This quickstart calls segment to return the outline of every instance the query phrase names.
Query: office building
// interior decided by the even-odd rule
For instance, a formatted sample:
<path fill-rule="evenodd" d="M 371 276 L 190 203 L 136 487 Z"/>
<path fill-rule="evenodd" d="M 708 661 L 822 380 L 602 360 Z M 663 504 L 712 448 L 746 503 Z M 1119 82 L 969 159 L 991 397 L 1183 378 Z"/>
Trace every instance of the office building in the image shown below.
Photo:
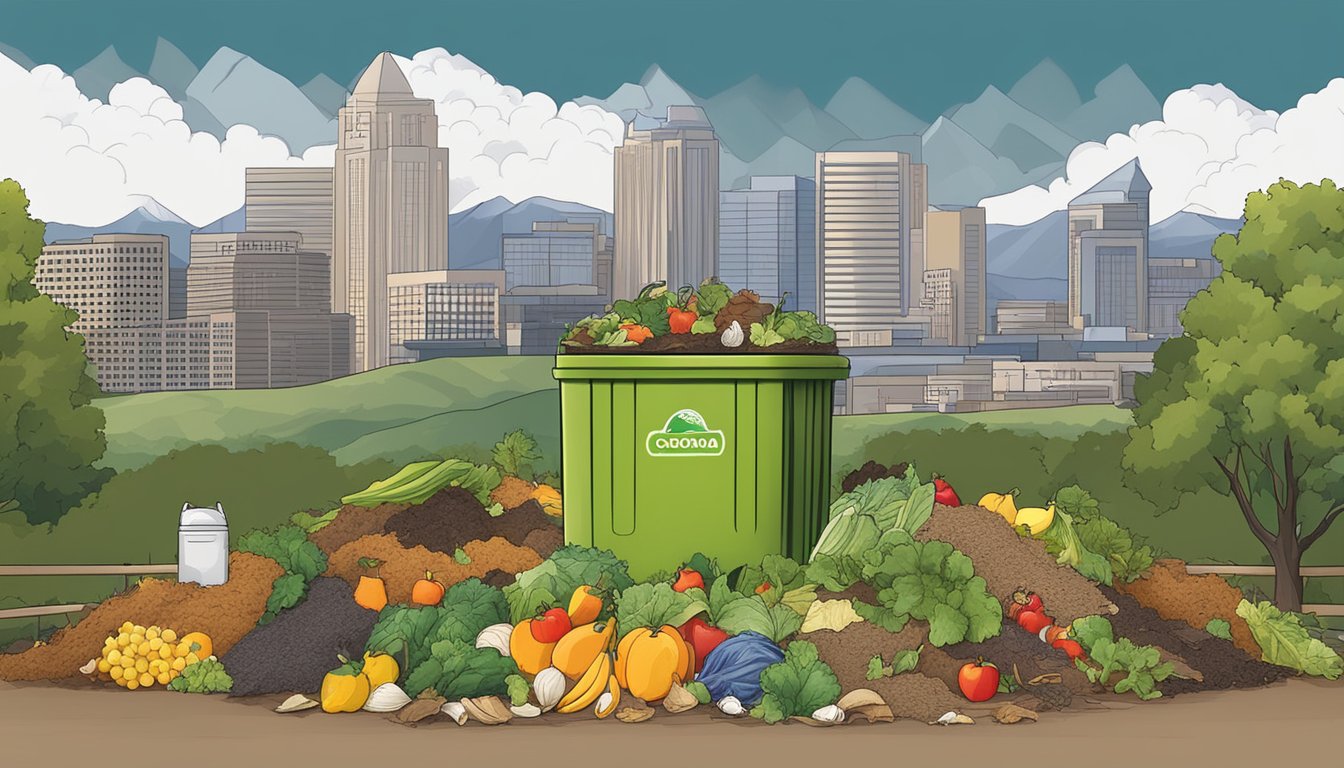
<path fill-rule="evenodd" d="M 596 286 L 573 285 L 542 288 L 520 288 L 510 292 L 503 298 L 505 343 L 508 355 L 554 355 L 568 326 L 588 316 L 606 312 L 607 300 Z"/>
<path fill-rule="evenodd" d="M 259 311 L 204 313 L 149 325 L 96 328 L 86 334 L 86 351 L 101 390 L 108 393 L 218 389 L 249 389 L 298 386 L 348 375 L 353 330 L 350 315 L 328 313 L 314 316 Z"/>
<path fill-rule="evenodd" d="M 330 313 L 330 257 L 326 254 L 308 250 L 298 233 L 270 232 L 260 233 L 237 233 L 207 234 L 196 233 L 191 236 L 191 260 L 188 270 L 187 305 L 192 315 L 249 310 L 291 311 L 316 315 Z"/>
<path fill-rule="evenodd" d="M 921 302 L 922 313 L 930 319 L 930 339 L 946 345 L 953 345 L 959 333 L 960 325 L 959 309 L 962 299 L 958 293 L 951 269 L 944 268 L 923 271 L 923 298 Z"/>
<path fill-rule="evenodd" d="M 1043 336 L 1073 334 L 1077 332 L 1070 322 L 1068 302 L 1041 300 L 1004 300 L 998 302 L 995 315 L 995 333 L 999 335 L 1026 335 Z"/>
<path fill-rule="evenodd" d="M 424 359 L 426 349 L 439 352 L 430 356 L 443 356 L 451 349 L 478 350 L 502 345 L 501 298 L 504 293 L 505 273 L 498 270 L 442 270 L 416 273 L 394 273 L 388 276 L 389 338 L 390 362 L 394 364 Z"/>
<path fill-rule="evenodd" d="M 1147 262 L 1148 278 L 1148 320 L 1149 332 L 1158 337 L 1174 337 L 1184 334 L 1179 316 L 1191 298 L 1204 289 L 1221 273 L 1221 265 L 1217 260 L 1209 258 L 1149 258 Z"/>
<path fill-rule="evenodd" d="M 615 241 L 611 291 L 616 298 L 632 297 L 649 283 L 665 280 L 669 286 L 697 285 L 715 272 L 719 234 L 719 142 L 702 108 L 691 106 L 669 106 L 665 120 L 641 116 L 627 125 L 623 144 L 615 149 L 614 174 Z"/>
<path fill-rule="evenodd" d="M 601 231 L 597 221 L 539 221 L 533 223 L 531 233 L 506 234 L 502 235 L 502 258 L 507 290 L 523 287 L 538 287 L 568 285 L 597 285 L 600 262 L 607 251 L 607 238 Z"/>
<path fill-rule="evenodd" d="M 793 176 L 753 176 L 747 190 L 720 191 L 718 278 L 734 289 L 751 289 L 767 301 L 775 302 L 787 292 L 787 309 L 817 311 L 816 269 L 816 185 L 812 180 Z"/>
<path fill-rule="evenodd" d="M 1078 329 L 1091 325 L 1124 326 L 1140 332 L 1147 330 L 1147 267 L 1150 185 L 1136 159 L 1131 161 L 1070 202 L 1068 209 L 1068 301 L 1071 324 Z"/>
<path fill-rule="evenodd" d="M 82 333 L 94 328 L 162 322 L 170 318 L 170 255 L 168 237 L 159 235 L 124 234 L 99 234 L 87 239 L 51 243 L 43 246 L 36 264 L 34 286 L 60 304 L 78 312 L 79 318 L 69 327 L 73 332 Z"/>
<path fill-rule="evenodd" d="M 245 228 L 247 232 L 299 232 L 305 250 L 332 256 L 334 188 L 333 168 L 289 167 L 252 167 L 245 170 Z"/>
<path fill-rule="evenodd" d="M 355 326 L 355 371 L 364 371 L 389 363 L 387 298 L 389 274 L 447 269 L 448 151 L 437 146 L 438 124 L 433 100 L 416 98 L 399 66 L 389 53 L 380 53 L 360 78 L 340 114 L 334 173 L 333 311 L 352 314 Z"/>
<path fill-rule="evenodd" d="M 924 199 L 926 170 L 911 162 L 911 155 L 899 152 L 826 152 L 816 155 L 816 248 L 819 294 L 818 315 L 836 330 L 839 344 L 855 347 L 860 337 L 887 330 L 918 307 L 922 295 L 923 259 L 911 243 L 923 235 L 913 234 L 923 229 L 928 200 Z"/>
<path fill-rule="evenodd" d="M 931 300 L 947 302 L 946 336 L 935 331 L 935 336 L 954 346 L 972 346 L 987 332 L 986 303 L 986 229 L 985 210 L 976 206 L 953 211 L 932 211 L 927 213 L 922 231 L 924 246 L 925 280 L 932 272 L 940 282 Z M 926 284 L 925 295 L 930 295 Z M 946 278 L 947 286 L 941 283 Z"/>

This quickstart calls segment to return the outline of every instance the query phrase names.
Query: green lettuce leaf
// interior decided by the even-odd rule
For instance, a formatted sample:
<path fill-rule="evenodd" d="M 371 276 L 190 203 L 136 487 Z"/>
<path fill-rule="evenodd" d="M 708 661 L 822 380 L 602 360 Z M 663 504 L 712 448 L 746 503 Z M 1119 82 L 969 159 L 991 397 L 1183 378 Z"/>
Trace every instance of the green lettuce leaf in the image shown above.
<path fill-rule="evenodd" d="M 1243 599 L 1237 609 L 1237 614 L 1246 621 L 1257 643 L 1261 647 L 1263 661 L 1297 670 L 1301 673 L 1333 680 L 1344 674 L 1344 660 L 1333 650 L 1317 638 L 1311 637 L 1297 615 L 1282 612 L 1268 601 L 1253 603 Z"/>
<path fill-rule="evenodd" d="M 657 628 L 664 625 L 679 627 L 693 617 L 709 610 L 709 605 L 703 598 L 703 592 L 697 589 L 678 592 L 665 582 L 654 584 L 637 584 L 622 590 L 616 602 L 616 626 L 621 637 L 640 627 Z"/>
<path fill-rule="evenodd" d="M 827 664 L 820 660 L 816 646 L 808 641 L 797 640 L 790 643 L 781 662 L 767 667 L 761 674 L 762 701 L 751 711 L 751 715 L 771 724 L 792 716 L 809 716 L 818 709 L 834 703 L 841 693 L 841 687 L 835 674 Z"/>

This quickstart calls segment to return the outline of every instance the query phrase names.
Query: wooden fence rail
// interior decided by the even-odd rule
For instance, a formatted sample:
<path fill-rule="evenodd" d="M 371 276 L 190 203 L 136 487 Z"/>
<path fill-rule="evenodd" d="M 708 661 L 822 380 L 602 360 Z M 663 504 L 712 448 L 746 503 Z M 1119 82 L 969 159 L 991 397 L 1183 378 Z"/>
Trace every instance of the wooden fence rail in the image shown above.
<path fill-rule="evenodd" d="M 177 575 L 177 564 L 163 564 L 79 565 L 44 564 L 36 565 L 0 565 L 0 576 L 123 576 L 127 588 L 131 576 L 146 575 Z M 33 605 L 10 609 L 0 609 L 0 620 L 9 619 L 36 618 L 40 632 L 41 617 L 78 613 L 94 608 L 97 604 L 81 604 Z"/>
<path fill-rule="evenodd" d="M 1186 565 L 1186 572 L 1192 575 L 1208 575 L 1273 577 L 1276 573 L 1274 566 L 1212 565 Z M 1306 566 L 1299 569 L 1301 577 L 1344 577 L 1344 566 Z M 1336 617 L 1344 617 L 1344 605 L 1318 604 L 1304 604 L 1301 609 L 1305 613 L 1313 613 L 1319 616 Z"/>

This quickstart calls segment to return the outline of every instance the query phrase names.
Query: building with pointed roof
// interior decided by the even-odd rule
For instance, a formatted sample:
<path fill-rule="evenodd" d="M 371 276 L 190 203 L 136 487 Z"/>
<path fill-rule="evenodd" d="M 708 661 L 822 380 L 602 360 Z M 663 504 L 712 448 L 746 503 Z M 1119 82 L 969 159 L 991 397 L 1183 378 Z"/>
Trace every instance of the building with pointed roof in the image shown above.
<path fill-rule="evenodd" d="M 447 242 L 449 158 L 447 149 L 438 147 L 438 124 L 434 100 L 415 98 L 411 85 L 394 57 L 386 52 L 379 54 L 360 77 L 339 115 L 338 145 L 335 162 L 332 261 L 333 311 L 353 314 L 355 326 L 354 371 L 364 371 L 389 364 L 390 347 L 388 274 L 445 270 L 449 264 Z"/>
<path fill-rule="evenodd" d="M 1078 329 L 1089 327 L 1126 327 L 1139 333 L 1148 330 L 1148 282 L 1149 198 L 1152 187 L 1135 158 L 1070 202 L 1068 209 L 1068 282 L 1068 306 L 1072 325 Z"/>

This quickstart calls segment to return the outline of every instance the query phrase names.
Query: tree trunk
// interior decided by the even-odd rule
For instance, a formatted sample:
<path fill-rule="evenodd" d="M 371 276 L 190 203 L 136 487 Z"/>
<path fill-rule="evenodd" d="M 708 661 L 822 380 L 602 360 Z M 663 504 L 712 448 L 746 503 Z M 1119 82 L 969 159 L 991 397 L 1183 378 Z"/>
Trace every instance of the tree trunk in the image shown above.
<path fill-rule="evenodd" d="M 1282 611 L 1301 612 L 1303 597 L 1303 584 L 1300 572 L 1301 549 L 1296 536 L 1290 530 L 1286 533 L 1280 533 L 1273 545 L 1268 547 L 1275 570 L 1274 604 Z"/>

